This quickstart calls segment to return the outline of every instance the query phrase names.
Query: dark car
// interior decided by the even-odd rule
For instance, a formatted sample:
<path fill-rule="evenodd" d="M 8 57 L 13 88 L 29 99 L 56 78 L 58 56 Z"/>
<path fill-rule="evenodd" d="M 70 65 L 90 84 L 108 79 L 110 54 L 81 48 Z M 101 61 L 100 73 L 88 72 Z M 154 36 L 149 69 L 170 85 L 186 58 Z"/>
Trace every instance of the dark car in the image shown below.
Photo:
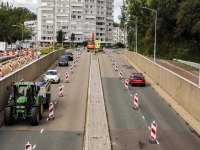
<path fill-rule="evenodd" d="M 68 60 L 72 60 L 73 62 L 73 56 L 72 52 L 66 52 L 63 54 L 65 55 L 63 56 L 68 58 Z"/>
<path fill-rule="evenodd" d="M 68 58 L 66 57 L 61 57 L 59 60 L 59 66 L 68 66 Z"/>
<path fill-rule="evenodd" d="M 113 49 L 118 49 L 118 46 L 114 46 Z"/>
<path fill-rule="evenodd" d="M 129 79 L 129 83 L 132 85 L 141 85 L 145 86 L 145 77 L 141 74 L 143 73 L 133 73 L 133 75 L 131 75 Z"/>

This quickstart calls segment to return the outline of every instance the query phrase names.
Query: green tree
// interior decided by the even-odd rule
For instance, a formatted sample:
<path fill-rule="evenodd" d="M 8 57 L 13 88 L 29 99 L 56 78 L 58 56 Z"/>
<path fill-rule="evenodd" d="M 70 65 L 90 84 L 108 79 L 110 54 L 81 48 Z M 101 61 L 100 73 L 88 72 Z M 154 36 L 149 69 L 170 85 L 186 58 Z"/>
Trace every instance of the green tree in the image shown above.
<path fill-rule="evenodd" d="M 88 44 L 88 41 L 83 41 L 83 43 L 82 43 L 85 48 Z"/>
<path fill-rule="evenodd" d="M 115 22 L 113 22 L 113 27 L 119 27 L 119 23 Z"/>
<path fill-rule="evenodd" d="M 62 43 L 63 38 L 63 34 L 62 30 L 59 30 L 58 33 L 57 39 L 58 43 Z"/>

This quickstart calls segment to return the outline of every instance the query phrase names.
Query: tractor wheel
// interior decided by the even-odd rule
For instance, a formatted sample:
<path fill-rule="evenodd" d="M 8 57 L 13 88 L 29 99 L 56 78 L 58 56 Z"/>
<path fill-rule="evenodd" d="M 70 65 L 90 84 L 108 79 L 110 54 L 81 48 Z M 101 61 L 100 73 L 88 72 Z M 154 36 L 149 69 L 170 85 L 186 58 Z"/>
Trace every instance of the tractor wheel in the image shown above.
<path fill-rule="evenodd" d="M 12 114 L 12 107 L 5 107 L 4 112 L 4 119 L 5 125 L 12 125 L 13 121 Z"/>
<path fill-rule="evenodd" d="M 37 107 L 32 107 L 30 111 L 30 115 L 31 115 L 30 119 L 31 121 L 31 125 L 38 125 L 39 119 L 39 111 Z"/>
<path fill-rule="evenodd" d="M 42 119 L 43 117 L 43 113 L 44 107 L 43 102 L 41 102 L 39 110 L 39 119 Z"/>

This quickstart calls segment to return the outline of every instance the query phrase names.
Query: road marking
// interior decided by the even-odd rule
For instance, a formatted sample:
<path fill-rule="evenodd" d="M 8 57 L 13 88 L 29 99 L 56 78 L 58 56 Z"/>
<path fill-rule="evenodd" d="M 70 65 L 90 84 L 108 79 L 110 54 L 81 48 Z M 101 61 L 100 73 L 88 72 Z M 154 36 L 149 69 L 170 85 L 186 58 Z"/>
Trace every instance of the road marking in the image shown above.
<path fill-rule="evenodd" d="M 149 130 L 151 130 L 150 126 L 149 128 L 148 126 Z"/>
<path fill-rule="evenodd" d="M 48 117 L 46 121 L 50 120 L 49 119 Z"/>
<path fill-rule="evenodd" d="M 142 115 L 143 119 L 145 119 L 144 115 L 143 117 Z"/>
<path fill-rule="evenodd" d="M 34 150 L 36 146 L 36 143 L 33 147 Z"/>
<path fill-rule="evenodd" d="M 157 142 L 157 144 L 159 144 L 158 140 L 156 140 Z"/>
<path fill-rule="evenodd" d="M 131 96 L 132 98 L 132 93 Z"/>
<path fill-rule="evenodd" d="M 56 101 L 55 104 L 57 103 Z"/>
<path fill-rule="evenodd" d="M 40 133 L 44 132 L 43 131 L 43 129 L 42 129 Z"/>

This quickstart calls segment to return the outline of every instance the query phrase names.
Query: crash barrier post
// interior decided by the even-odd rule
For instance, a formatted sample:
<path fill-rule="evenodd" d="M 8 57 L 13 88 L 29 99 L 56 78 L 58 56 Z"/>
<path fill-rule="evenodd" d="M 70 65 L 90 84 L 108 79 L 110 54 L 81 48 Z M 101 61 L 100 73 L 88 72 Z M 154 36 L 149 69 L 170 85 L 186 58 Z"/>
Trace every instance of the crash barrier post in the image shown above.
<path fill-rule="evenodd" d="M 138 104 L 138 96 L 137 92 L 134 96 L 134 104 L 133 109 L 138 110 L 139 109 Z"/>
<path fill-rule="evenodd" d="M 54 105 L 51 101 L 51 103 L 49 103 L 49 119 L 54 119 Z"/>
<path fill-rule="evenodd" d="M 73 65 L 71 65 L 70 73 L 72 74 L 73 72 Z"/>
<path fill-rule="evenodd" d="M 156 135 L 156 131 L 157 125 L 155 121 L 153 119 L 153 122 L 151 124 L 151 133 L 150 137 L 149 142 L 153 144 L 157 144 Z"/>
<path fill-rule="evenodd" d="M 64 87 L 60 82 L 59 89 L 59 97 L 63 97 L 63 87 Z"/>
<path fill-rule="evenodd" d="M 67 71 L 66 74 L 66 78 L 65 82 L 68 83 L 69 83 L 69 75 Z"/>
<path fill-rule="evenodd" d="M 128 79 L 126 79 L 125 82 L 125 90 L 128 90 Z"/>

